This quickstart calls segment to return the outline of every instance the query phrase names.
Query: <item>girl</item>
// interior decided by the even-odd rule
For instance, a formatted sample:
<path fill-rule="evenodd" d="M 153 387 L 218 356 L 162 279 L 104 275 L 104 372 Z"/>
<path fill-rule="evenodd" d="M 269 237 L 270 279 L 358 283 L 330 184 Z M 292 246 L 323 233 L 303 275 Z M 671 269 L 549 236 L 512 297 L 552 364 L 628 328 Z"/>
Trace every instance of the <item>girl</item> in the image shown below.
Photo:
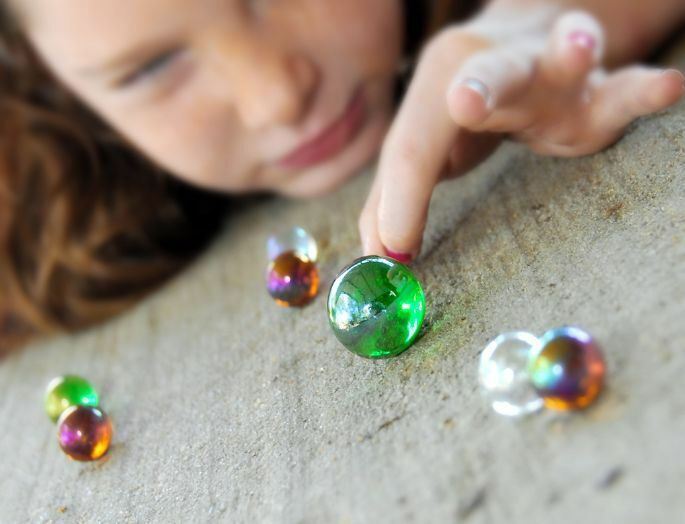
<path fill-rule="evenodd" d="M 523 141 L 540 154 L 571 156 L 592 153 L 612 143 L 634 118 L 666 108 L 683 96 L 683 77 L 679 72 L 634 66 L 605 71 L 644 57 L 685 19 L 683 0 L 632 1 L 620 0 L 493 0 L 482 7 L 463 0 L 23 0 L 0 0 L 0 305 L 3 343 L 10 347 L 35 334 L 82 327 L 117 313 L 171 276 L 200 251 L 220 225 L 233 195 L 266 191 L 307 198 L 333 190 L 380 153 L 378 173 L 359 223 L 364 253 L 384 253 L 409 262 L 419 251 L 430 195 L 441 177 L 460 175 L 487 156 L 504 136 Z M 395 112 L 398 72 L 414 69 L 406 95 Z"/>

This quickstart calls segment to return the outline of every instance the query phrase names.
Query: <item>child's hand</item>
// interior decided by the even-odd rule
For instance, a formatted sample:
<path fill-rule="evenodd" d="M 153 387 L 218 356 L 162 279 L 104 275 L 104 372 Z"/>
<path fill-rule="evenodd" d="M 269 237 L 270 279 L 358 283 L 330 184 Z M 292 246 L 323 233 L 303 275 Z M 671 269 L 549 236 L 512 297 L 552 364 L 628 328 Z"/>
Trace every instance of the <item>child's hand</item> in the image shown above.
<path fill-rule="evenodd" d="M 530 146 L 533 151 L 544 155 L 572 156 L 588 154 L 602 149 L 616 140 L 627 125 L 637 117 L 658 111 L 676 102 L 684 92 L 683 75 L 677 71 L 635 66 L 608 73 L 601 69 L 604 36 L 600 24 L 589 14 L 576 11 L 558 16 L 548 31 L 522 26 L 519 31 L 513 30 L 516 20 L 505 26 L 477 24 L 445 30 L 428 44 L 418 64 L 414 78 L 382 149 L 378 174 L 360 219 L 359 225 L 365 254 L 389 254 L 405 262 L 419 253 L 431 193 L 441 178 L 462 174 L 490 153 L 503 133 Z"/>

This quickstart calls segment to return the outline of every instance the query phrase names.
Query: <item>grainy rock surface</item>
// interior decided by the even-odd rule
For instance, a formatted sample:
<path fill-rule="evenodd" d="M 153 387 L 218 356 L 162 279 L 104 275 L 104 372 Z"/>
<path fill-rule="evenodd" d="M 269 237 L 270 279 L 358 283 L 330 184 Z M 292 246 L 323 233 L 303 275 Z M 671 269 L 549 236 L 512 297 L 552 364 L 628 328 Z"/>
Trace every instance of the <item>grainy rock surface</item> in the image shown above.
<path fill-rule="evenodd" d="M 339 269 L 359 254 L 356 220 L 371 178 L 364 176 L 329 198 L 308 202 L 271 201 L 255 207 L 234 220 L 206 255 L 173 283 L 128 314 L 100 328 L 32 346 L 0 362 L 0 522 L 290 522 L 297 523 L 588 522 L 619 523 L 677 522 L 685 516 L 685 464 L 682 453 L 685 431 L 685 203 L 685 104 L 635 124 L 620 143 L 599 155 L 575 160 L 538 159 L 517 146 L 507 146 L 466 178 L 443 184 L 435 196 L 423 254 L 414 267 L 425 286 L 428 305 L 427 327 L 421 339 L 400 358 L 375 363 L 355 357 L 336 342 L 325 321 L 325 292 L 304 310 L 283 310 L 272 303 L 264 290 L 263 243 L 276 222 L 304 225 L 321 240 L 321 272 L 326 287 Z M 479 395 L 476 372 L 479 351 L 499 332 L 522 328 L 537 333 L 561 324 L 580 324 L 596 335 L 606 351 L 610 385 L 596 406 L 577 415 L 540 414 L 515 423 L 494 414 Z M 91 378 L 115 424 L 115 441 L 106 461 L 85 465 L 69 462 L 58 449 L 54 429 L 42 411 L 42 390 L 50 378 L 67 371 Z M 666 61 L 685 70 L 685 45 Z"/>

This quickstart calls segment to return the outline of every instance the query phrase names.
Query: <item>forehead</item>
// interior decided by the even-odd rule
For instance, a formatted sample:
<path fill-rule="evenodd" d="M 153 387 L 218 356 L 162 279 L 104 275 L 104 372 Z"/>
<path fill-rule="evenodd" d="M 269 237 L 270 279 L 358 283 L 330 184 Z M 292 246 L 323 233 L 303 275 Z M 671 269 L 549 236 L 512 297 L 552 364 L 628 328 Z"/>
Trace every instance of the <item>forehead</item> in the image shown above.
<path fill-rule="evenodd" d="M 162 36 L 178 29 L 183 22 L 187 23 L 197 10 L 197 6 L 210 0 L 119 0 L 14 0 L 30 38 L 43 53 L 52 56 L 56 55 L 73 63 L 87 64 L 109 56 L 113 50 L 122 49 L 138 41 L 149 37 Z"/>

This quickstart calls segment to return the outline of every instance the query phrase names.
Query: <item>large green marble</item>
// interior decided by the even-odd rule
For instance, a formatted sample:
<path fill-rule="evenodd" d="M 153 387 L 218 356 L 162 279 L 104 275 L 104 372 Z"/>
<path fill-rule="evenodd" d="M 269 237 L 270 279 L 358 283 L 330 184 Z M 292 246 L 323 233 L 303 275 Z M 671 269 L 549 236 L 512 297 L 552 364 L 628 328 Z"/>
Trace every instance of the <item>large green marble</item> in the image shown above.
<path fill-rule="evenodd" d="M 337 339 L 352 352 L 366 358 L 376 359 L 395 356 L 407 349 L 413 343 L 421 328 L 425 313 L 425 300 L 422 288 L 418 280 L 406 266 L 390 258 L 375 256 L 368 256 L 356 260 L 342 271 L 332 284 L 327 301 L 329 322 Z"/>

